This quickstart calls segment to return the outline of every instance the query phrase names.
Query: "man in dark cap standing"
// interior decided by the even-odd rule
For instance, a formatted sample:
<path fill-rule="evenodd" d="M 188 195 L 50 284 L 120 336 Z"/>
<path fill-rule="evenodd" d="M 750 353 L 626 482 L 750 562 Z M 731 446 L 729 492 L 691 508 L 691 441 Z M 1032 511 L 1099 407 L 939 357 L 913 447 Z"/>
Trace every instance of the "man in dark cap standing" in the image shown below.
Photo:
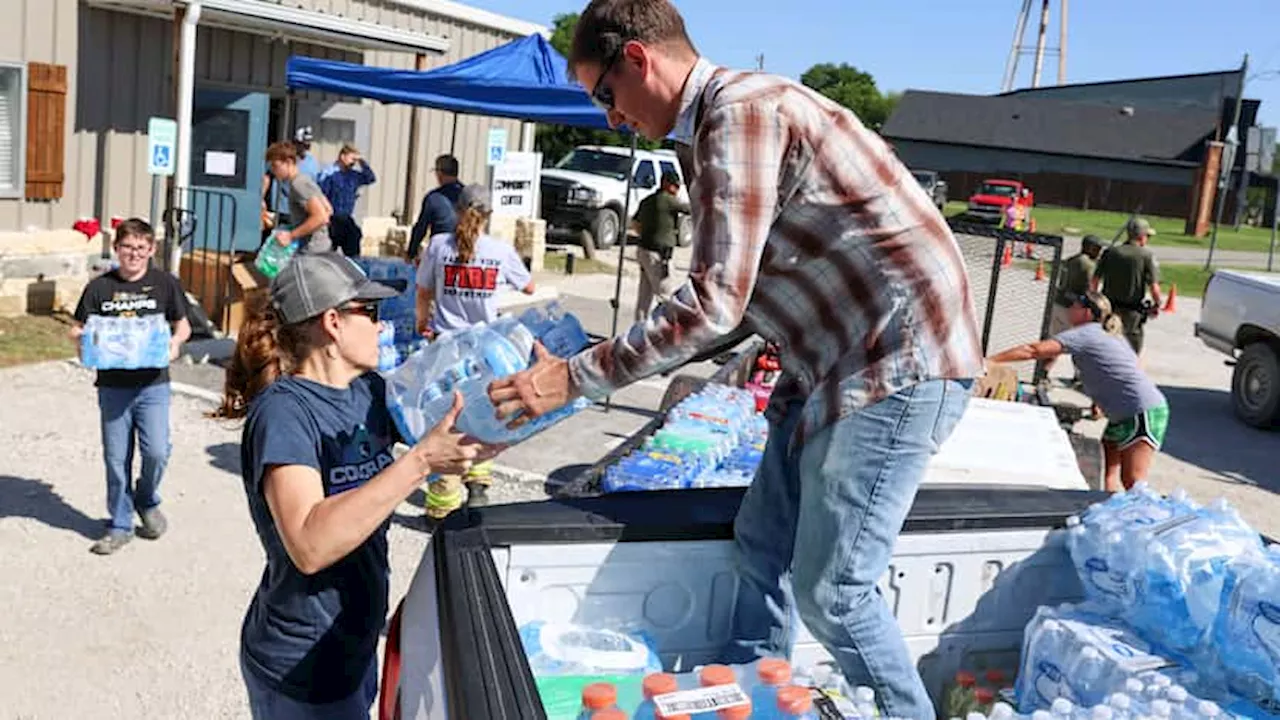
<path fill-rule="evenodd" d="M 1141 355 L 1144 337 L 1144 325 L 1149 314 L 1154 315 L 1162 303 L 1159 285 L 1159 269 L 1152 252 L 1146 247 L 1149 237 L 1157 233 L 1145 219 L 1135 218 L 1126 225 L 1127 243 L 1110 248 L 1097 264 L 1094 274 L 1091 289 L 1100 291 L 1109 299 L 1113 310 L 1122 319 L 1125 336 L 1136 354 Z M 1148 291 L 1154 305 L 1144 305 Z"/>
<path fill-rule="evenodd" d="M 660 189 L 646 198 L 639 204 L 634 222 L 638 229 L 639 236 L 636 254 L 641 271 L 635 316 L 637 323 L 648 316 L 655 298 L 664 303 L 668 299 L 670 284 L 670 259 L 678 243 L 679 215 L 691 213 L 690 206 L 678 197 L 681 181 L 678 173 L 667 171 L 662 176 Z"/>

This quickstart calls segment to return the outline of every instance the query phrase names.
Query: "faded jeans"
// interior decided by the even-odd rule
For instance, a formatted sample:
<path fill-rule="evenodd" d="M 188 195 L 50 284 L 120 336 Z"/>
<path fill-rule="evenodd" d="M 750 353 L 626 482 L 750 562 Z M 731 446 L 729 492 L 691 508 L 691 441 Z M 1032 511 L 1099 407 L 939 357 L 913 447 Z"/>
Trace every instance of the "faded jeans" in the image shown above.
<path fill-rule="evenodd" d="M 794 646 L 796 615 L 832 655 L 851 684 L 873 686 L 882 716 L 932 720 L 936 714 L 893 615 L 876 586 L 890 564 L 894 546 L 930 459 L 953 430 L 967 405 L 971 382 L 935 380 L 914 385 L 847 416 L 818 432 L 789 451 L 788 444 L 800 416 L 802 402 L 791 403 L 782 421 L 770 424 L 768 443 L 756 477 L 746 493 L 735 522 L 735 544 L 740 585 L 727 661 L 742 664 L 764 656 L 789 657 Z"/>
<path fill-rule="evenodd" d="M 170 384 L 165 382 L 138 388 L 98 387 L 98 395 L 107 488 L 107 504 L 111 530 L 133 532 L 133 515 L 161 504 L 158 490 L 170 456 Z M 140 471 L 135 484 L 132 475 L 135 444 L 141 455 Z"/>

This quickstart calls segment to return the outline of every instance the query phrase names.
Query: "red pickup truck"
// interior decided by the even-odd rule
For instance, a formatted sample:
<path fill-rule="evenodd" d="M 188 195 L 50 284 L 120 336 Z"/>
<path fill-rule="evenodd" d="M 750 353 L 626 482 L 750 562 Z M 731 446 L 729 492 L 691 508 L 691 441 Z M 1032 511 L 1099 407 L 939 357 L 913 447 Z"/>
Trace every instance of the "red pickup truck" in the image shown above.
<path fill-rule="evenodd" d="M 1015 180 L 997 179 L 986 179 L 968 201 L 967 215 L 979 220 L 998 224 L 1005 219 L 1006 210 L 1011 204 L 1019 207 L 1019 216 L 1025 224 L 1030 215 L 1030 211 L 1034 204 L 1034 194 L 1024 183 Z"/>

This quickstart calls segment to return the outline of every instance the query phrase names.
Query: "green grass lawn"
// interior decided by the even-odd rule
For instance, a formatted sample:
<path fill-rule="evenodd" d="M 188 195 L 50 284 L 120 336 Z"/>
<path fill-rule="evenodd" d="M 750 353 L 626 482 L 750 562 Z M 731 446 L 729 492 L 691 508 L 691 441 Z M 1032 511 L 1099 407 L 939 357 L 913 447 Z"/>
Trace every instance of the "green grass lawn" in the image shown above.
<path fill-rule="evenodd" d="M 1167 295 L 1170 284 L 1176 284 L 1179 296 L 1194 297 L 1198 298 L 1203 296 L 1204 289 L 1213 271 L 1205 271 L 1202 264 L 1192 264 L 1160 263 L 1161 287 Z M 1255 268 L 1230 268 L 1245 270 L 1252 272 L 1263 272 Z"/>
<path fill-rule="evenodd" d="M 1095 234 L 1108 244 L 1123 227 L 1128 218 L 1128 213 L 1083 210 L 1050 206 L 1037 206 L 1032 214 L 1037 223 L 1037 231 L 1048 234 L 1071 235 Z M 1158 233 L 1151 240 L 1151 245 L 1209 249 L 1209 237 L 1195 238 L 1183 234 L 1185 220 L 1177 218 L 1144 216 Z M 1219 226 L 1217 249 L 1262 252 L 1267 252 L 1270 244 L 1270 228 L 1242 227 L 1238 233 L 1229 226 Z M 951 216 L 963 213 L 967 207 L 965 202 L 949 202 L 946 207 L 946 215 Z"/>
<path fill-rule="evenodd" d="M 67 335 L 71 325 L 69 319 L 56 316 L 22 316 L 14 318 L 0 318 L 0 368 L 49 360 L 70 358 L 76 355 L 76 347 Z"/>

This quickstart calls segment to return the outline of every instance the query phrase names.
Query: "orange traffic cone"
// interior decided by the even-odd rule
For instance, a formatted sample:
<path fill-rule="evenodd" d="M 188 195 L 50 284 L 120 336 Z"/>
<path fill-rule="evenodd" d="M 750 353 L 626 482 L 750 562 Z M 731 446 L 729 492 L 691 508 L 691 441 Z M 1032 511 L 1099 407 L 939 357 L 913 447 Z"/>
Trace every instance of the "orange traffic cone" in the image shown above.
<path fill-rule="evenodd" d="M 1162 311 L 1166 313 L 1176 313 L 1176 308 L 1177 288 L 1176 283 L 1171 284 L 1169 293 Z"/>
<path fill-rule="evenodd" d="M 1031 218 L 1029 221 L 1029 232 L 1034 233 L 1036 232 L 1037 227 L 1035 218 Z"/>
<path fill-rule="evenodd" d="M 1046 280 L 1046 275 L 1044 267 L 1044 261 L 1040 260 L 1037 265 L 1037 267 L 1035 275 L 1034 280 L 1038 282 Z"/>
<path fill-rule="evenodd" d="M 1005 244 L 1003 256 L 1001 262 L 1001 267 L 1009 267 L 1012 263 L 1012 243 L 1008 244 Z"/>

